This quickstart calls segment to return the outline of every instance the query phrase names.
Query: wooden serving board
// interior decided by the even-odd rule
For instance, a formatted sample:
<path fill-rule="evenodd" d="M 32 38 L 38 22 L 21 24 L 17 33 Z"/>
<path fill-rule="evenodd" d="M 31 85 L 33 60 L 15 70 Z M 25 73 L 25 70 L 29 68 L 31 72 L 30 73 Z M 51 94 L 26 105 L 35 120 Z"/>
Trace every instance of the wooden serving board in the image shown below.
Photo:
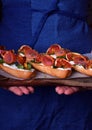
<path fill-rule="evenodd" d="M 54 77 L 51 76 L 40 72 L 38 72 L 37 76 L 35 78 L 27 79 L 28 80 L 18 79 L 13 77 L 11 78 L 8 76 L 5 77 L 5 76 L 0 75 L 0 86 L 8 87 L 11 86 L 30 86 L 30 85 L 35 87 L 42 86 L 55 86 L 59 85 L 63 86 L 61 85 L 67 86 L 67 85 L 71 87 L 72 86 L 80 87 L 81 88 L 86 89 L 90 89 L 91 91 L 92 87 L 92 77 L 88 77 L 84 75 L 77 73 L 76 75 L 75 73 L 70 77 L 66 79 L 62 79 Z"/>

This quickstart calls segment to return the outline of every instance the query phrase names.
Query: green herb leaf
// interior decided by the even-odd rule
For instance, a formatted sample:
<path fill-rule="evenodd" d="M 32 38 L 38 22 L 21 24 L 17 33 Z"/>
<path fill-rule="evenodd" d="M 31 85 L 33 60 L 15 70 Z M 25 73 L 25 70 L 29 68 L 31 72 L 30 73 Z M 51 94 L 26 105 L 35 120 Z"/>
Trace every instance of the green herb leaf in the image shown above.
<path fill-rule="evenodd" d="M 0 60 L 0 64 L 4 63 L 3 59 L 1 57 Z"/>
<path fill-rule="evenodd" d="M 24 69 L 24 66 L 19 64 L 16 66 L 20 69 Z"/>
<path fill-rule="evenodd" d="M 66 56 L 59 56 L 56 58 L 62 58 L 66 59 Z"/>
<path fill-rule="evenodd" d="M 32 69 L 32 67 L 30 63 L 27 63 L 27 68 L 28 70 Z"/>

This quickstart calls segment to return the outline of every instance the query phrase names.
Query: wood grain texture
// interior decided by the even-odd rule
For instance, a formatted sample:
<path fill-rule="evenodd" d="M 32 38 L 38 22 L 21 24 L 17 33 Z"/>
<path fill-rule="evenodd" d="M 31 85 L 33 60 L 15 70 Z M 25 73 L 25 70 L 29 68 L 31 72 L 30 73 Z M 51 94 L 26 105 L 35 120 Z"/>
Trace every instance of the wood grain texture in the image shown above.
<path fill-rule="evenodd" d="M 52 78 L 34 78 L 26 80 L 13 79 L 2 76 L 0 76 L 0 86 L 5 86 L 3 87 L 7 86 L 5 87 L 14 86 L 21 86 L 19 85 L 24 86 L 22 85 L 26 86 L 30 86 L 30 85 L 34 87 L 35 87 L 43 86 L 41 87 L 49 86 L 53 86 L 51 87 L 59 85 L 63 85 L 67 86 L 67 85 L 71 87 L 74 86 L 79 87 L 84 89 L 88 89 L 92 90 L 92 77 L 88 77 L 74 78 L 66 79 Z"/>

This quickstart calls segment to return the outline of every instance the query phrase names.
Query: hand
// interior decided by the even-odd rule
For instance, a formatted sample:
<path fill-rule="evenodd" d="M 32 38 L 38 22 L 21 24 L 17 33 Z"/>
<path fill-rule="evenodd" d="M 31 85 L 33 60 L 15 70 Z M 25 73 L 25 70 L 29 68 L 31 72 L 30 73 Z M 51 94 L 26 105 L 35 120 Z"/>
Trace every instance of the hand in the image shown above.
<path fill-rule="evenodd" d="M 33 93 L 34 92 L 34 88 L 31 86 L 26 86 L 28 87 L 22 86 L 11 86 L 7 88 L 4 88 L 10 91 L 19 96 L 24 95 L 22 94 L 26 94 L 26 95 L 30 93 Z"/>
<path fill-rule="evenodd" d="M 79 88 L 78 87 L 74 87 L 64 86 L 57 86 L 55 89 L 56 93 L 60 94 L 58 95 L 62 94 L 69 95 L 79 91 Z"/>

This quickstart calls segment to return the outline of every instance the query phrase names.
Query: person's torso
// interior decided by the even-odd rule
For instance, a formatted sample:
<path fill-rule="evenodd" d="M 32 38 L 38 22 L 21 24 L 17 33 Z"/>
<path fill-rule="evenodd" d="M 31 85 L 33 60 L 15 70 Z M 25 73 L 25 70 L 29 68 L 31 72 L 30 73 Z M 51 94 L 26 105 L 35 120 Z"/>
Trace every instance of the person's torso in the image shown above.
<path fill-rule="evenodd" d="M 50 0 L 52 1 L 47 0 L 43 1 L 44 0 L 17 0 L 19 1 L 13 0 L 2 0 L 2 18 L 0 24 L 0 44 L 4 44 L 5 45 L 9 48 L 14 48 L 18 49 L 22 44 L 28 44 L 33 47 L 40 51 L 45 51 L 51 44 L 58 43 L 65 47 L 73 49 L 75 48 L 74 42 L 77 43 L 77 40 L 80 39 L 79 36 L 84 37 L 84 34 L 87 35 L 88 31 L 87 25 L 86 25 L 85 21 L 83 21 L 84 16 L 86 16 L 86 5 L 87 0 L 83 1 L 83 0 L 75 2 L 75 0 L 68 1 L 68 0 L 62 1 L 64 0 Z M 76 51 L 80 49 L 83 44 L 80 41 L 78 46 L 76 46 Z M 89 46 L 88 51 L 90 51 L 91 44 L 89 42 Z M 87 50 L 88 49 L 84 50 L 80 51 L 83 52 Z M 77 38 L 76 36 L 78 36 L 78 39 Z M 83 37 L 82 39 L 83 42 Z"/>

